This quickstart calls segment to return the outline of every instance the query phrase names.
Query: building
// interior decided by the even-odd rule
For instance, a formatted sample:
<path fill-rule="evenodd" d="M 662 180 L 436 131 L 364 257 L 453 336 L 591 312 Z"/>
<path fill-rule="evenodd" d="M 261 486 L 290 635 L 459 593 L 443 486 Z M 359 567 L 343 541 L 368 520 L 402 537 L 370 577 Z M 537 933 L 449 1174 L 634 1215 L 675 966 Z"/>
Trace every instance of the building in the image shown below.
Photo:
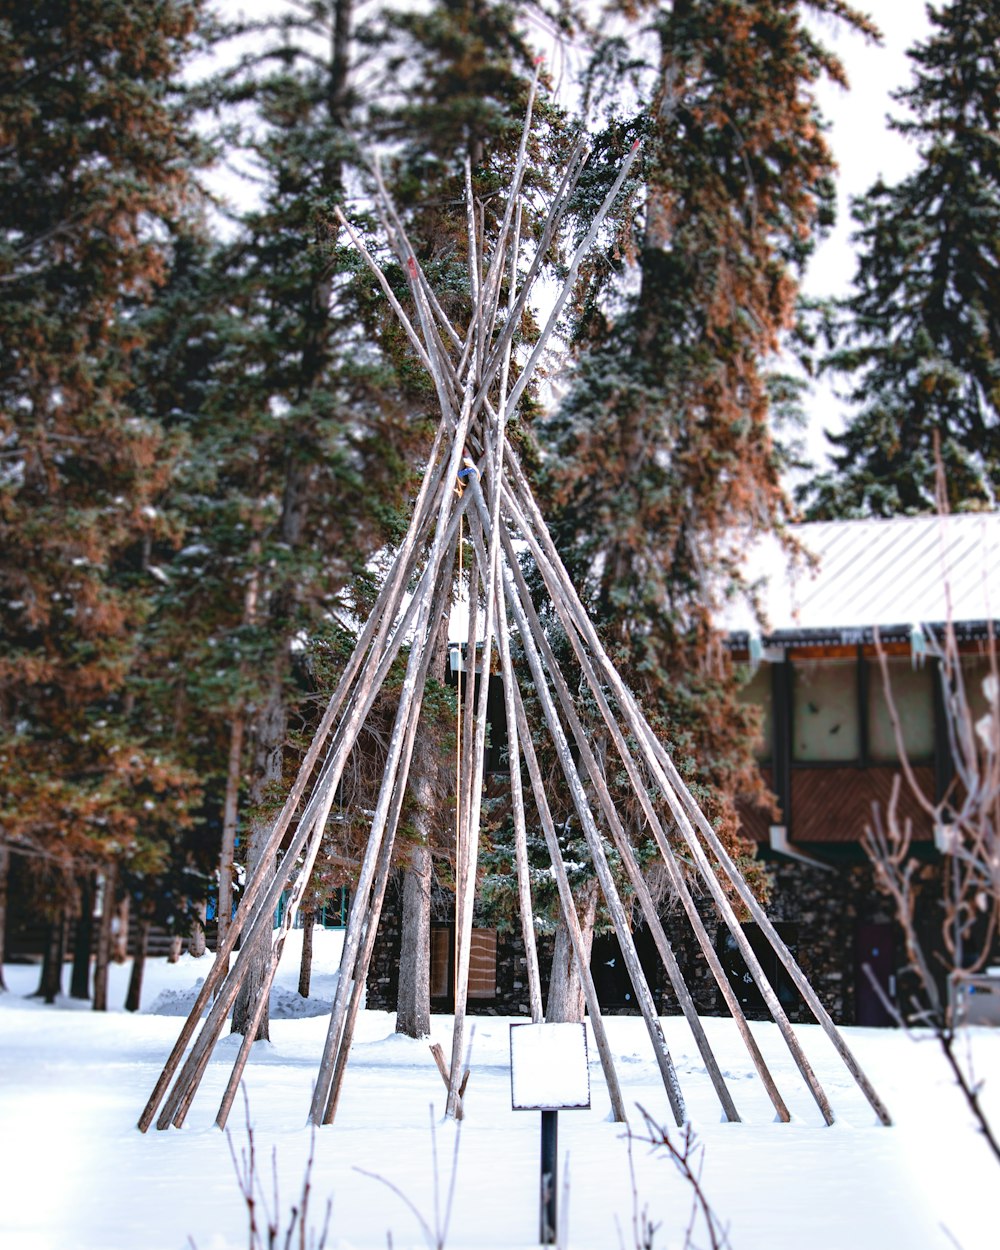
<path fill-rule="evenodd" d="M 773 883 L 768 912 L 834 1019 L 843 1024 L 880 1025 L 893 1022 L 886 1005 L 905 997 L 906 953 L 889 902 L 879 891 L 863 843 L 866 826 L 887 809 L 905 755 L 920 790 L 932 800 L 942 796 L 955 775 L 936 651 L 947 621 L 955 631 L 972 723 L 991 713 L 982 680 L 991 672 L 990 639 L 994 611 L 1000 616 L 1000 514 L 832 522 L 792 527 L 790 536 L 800 549 L 794 561 L 772 540 L 747 553 L 747 573 L 757 590 L 763 625 L 745 608 L 725 620 L 733 654 L 750 672 L 744 696 L 762 709 L 759 765 L 777 800 L 780 817 L 745 806 L 744 831 L 756 842 Z M 526 1009 L 520 939 L 483 926 L 474 936 L 474 973 L 469 1010 L 508 1013 Z M 942 860 L 933 823 L 904 781 L 898 798 L 900 817 L 912 820 L 921 923 L 932 946 L 938 938 Z M 684 917 L 664 921 L 700 1012 L 710 1014 L 725 1010 Z M 592 964 L 601 999 L 609 1011 L 631 1009 L 631 991 L 613 936 L 596 939 Z M 368 987 L 372 1006 L 395 1006 L 394 964 L 398 950 L 398 919 L 389 905 Z M 437 900 L 432 952 L 435 1004 L 448 1008 L 453 937 L 446 897 Z M 718 949 L 750 1017 L 764 1013 L 762 1004 L 723 925 Z M 807 1018 L 769 947 L 761 943 L 761 958 L 792 1020 Z M 662 1011 L 675 1010 L 651 943 L 636 938 Z M 901 733 L 893 731 L 890 702 L 896 706 Z"/>
<path fill-rule="evenodd" d="M 780 821 L 747 809 L 743 825 L 768 863 L 775 883 L 769 913 L 787 926 L 805 971 L 835 1018 L 845 1023 L 882 1024 L 890 1021 L 881 996 L 898 1002 L 907 958 L 895 920 L 875 885 L 863 842 L 865 827 L 884 815 L 901 771 L 901 749 L 923 794 L 937 801 L 953 782 L 954 770 L 937 653 L 947 621 L 954 629 L 972 724 L 991 712 L 982 683 L 991 671 L 990 642 L 993 614 L 1000 610 L 1000 515 L 970 515 L 831 522 L 792 527 L 805 555 L 790 572 L 774 544 L 764 545 L 749 557 L 750 575 L 760 577 L 765 627 L 737 618 L 730 622 L 733 649 L 755 669 L 744 694 L 763 709 L 759 765 L 779 802 Z M 903 780 L 899 792 L 899 816 L 912 822 L 915 855 L 921 858 L 928 942 L 935 943 L 941 858 L 932 821 Z M 902 742 L 892 728 L 890 700 L 897 710 Z M 868 965 L 882 992 L 875 989 L 864 967 Z"/>

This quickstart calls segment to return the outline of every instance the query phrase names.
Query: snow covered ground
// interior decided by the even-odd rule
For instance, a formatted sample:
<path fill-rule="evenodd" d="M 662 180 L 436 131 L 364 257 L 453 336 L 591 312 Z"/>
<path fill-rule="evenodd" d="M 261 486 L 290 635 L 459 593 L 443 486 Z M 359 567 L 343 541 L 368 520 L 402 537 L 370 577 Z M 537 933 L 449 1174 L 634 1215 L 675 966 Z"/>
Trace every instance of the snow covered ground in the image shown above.
<path fill-rule="evenodd" d="M 826 1128 L 773 1025 L 752 1026 L 795 1119 L 778 1124 L 731 1021 L 711 1018 L 704 1023 L 744 1121 L 726 1125 L 684 1020 L 667 1018 L 664 1027 L 703 1152 L 703 1185 L 734 1250 L 991 1250 L 1000 1243 L 1000 1171 L 975 1131 L 933 1041 L 914 1041 L 892 1030 L 847 1029 L 844 1035 L 896 1120 L 882 1128 L 818 1026 L 797 1029 L 838 1118 Z M 5 1250 L 229 1250 L 248 1245 L 247 1220 L 226 1137 L 212 1125 L 236 1049 L 232 1039 L 221 1040 L 183 1130 L 140 1134 L 134 1126 L 181 1026 L 180 1015 L 212 958 L 156 961 L 148 966 L 141 1013 L 97 1013 L 67 999 L 49 1007 L 24 997 L 36 988 L 38 968 L 6 966 L 8 992 L 0 995 L 0 1246 Z M 426 1044 L 395 1036 L 391 1014 L 364 1011 L 359 1022 L 336 1124 L 315 1133 L 310 1224 L 320 1227 L 326 1198 L 333 1199 L 328 1248 L 431 1246 L 409 1204 L 435 1229 L 435 1145 L 442 1221 L 456 1135 L 455 1123 L 443 1120 L 444 1088 Z M 539 1114 L 511 1111 L 508 1020 L 476 1018 L 466 1118 L 460 1134 L 454 1201 L 444 1245 L 453 1250 L 537 1245 Z M 569 1189 L 562 1212 L 572 1250 L 637 1250 L 634 1211 L 645 1207 L 655 1224 L 654 1250 L 681 1250 L 691 1197 L 668 1158 L 636 1143 L 632 1186 L 624 1128 L 609 1121 L 607 1089 L 591 1043 L 592 1109 L 559 1114 L 559 1155 Z M 245 1079 L 258 1162 L 270 1203 L 273 1153 L 283 1228 L 299 1195 L 311 1137 L 306 1116 L 335 978 L 339 935 L 318 930 L 312 1001 L 296 1000 L 297 950 L 291 939 L 283 962 L 271 1043 L 257 1043 Z M 637 1103 L 668 1124 L 667 1103 L 641 1019 L 612 1017 L 607 1024 L 630 1114 Z M 1000 1123 L 1000 1030 L 979 1029 L 967 1039 L 995 1123 Z M 230 1120 L 230 1141 L 238 1155 L 247 1145 L 246 1117 L 239 1101 Z M 127 966 L 112 969 L 110 1002 L 125 1000 Z M 451 1020 L 435 1016 L 433 1035 L 449 1049 Z M 693 1244 L 709 1245 L 699 1228 Z"/>

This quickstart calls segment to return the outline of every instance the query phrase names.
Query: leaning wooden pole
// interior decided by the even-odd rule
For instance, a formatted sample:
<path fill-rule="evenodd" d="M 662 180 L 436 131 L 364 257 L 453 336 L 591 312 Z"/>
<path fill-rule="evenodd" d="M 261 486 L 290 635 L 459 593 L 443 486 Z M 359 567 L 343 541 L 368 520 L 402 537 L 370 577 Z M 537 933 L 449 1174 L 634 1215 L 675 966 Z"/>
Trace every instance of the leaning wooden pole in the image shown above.
<path fill-rule="evenodd" d="M 429 645 L 428 629 L 433 595 L 433 583 L 421 595 L 414 632 L 385 769 L 395 772 L 405 739 L 405 727 L 415 698 L 421 648 Z M 457 481 L 469 419 L 469 407 L 467 403 L 460 415 L 449 457 L 445 489 L 439 505 L 436 528 L 427 561 L 431 569 L 440 569 L 455 502 L 454 495 L 447 485 Z M 338 983 L 320 1070 L 312 1099 L 311 1118 L 316 1125 L 322 1123 L 333 1077 L 335 1057 L 348 1007 L 346 978 Z M 389 795 L 382 793 L 379 798 L 372 824 L 372 831 L 359 878 L 358 892 L 363 898 L 370 889 L 389 808 Z M 350 969 L 356 960 L 360 938 L 358 927 L 349 923 L 341 965 Z"/>
<path fill-rule="evenodd" d="M 589 778 L 615 845 L 679 1004 L 692 1033 L 727 1120 L 739 1123 L 740 1117 L 701 1022 L 673 951 L 667 938 L 644 877 L 620 819 L 604 773 L 592 751 L 588 737 L 577 713 L 568 687 L 545 637 L 530 599 L 527 586 L 519 567 L 514 560 L 515 553 L 508 538 L 508 559 L 521 596 L 529 626 L 540 641 L 540 649 L 565 719 L 573 738 L 582 768 Z"/>
<path fill-rule="evenodd" d="M 695 815 L 700 831 L 726 870 L 746 907 L 769 939 L 807 1003 L 881 1121 L 889 1125 L 891 1117 L 815 993 L 776 932 L 691 794 L 642 714 L 635 699 L 609 659 L 557 553 L 516 458 L 508 446 L 507 465 L 518 492 L 518 498 L 527 508 L 534 534 L 539 538 L 570 600 L 574 603 L 582 632 L 622 710 L 627 714 L 628 727 L 642 744 L 657 784 L 661 786 L 674 817 L 717 903 L 737 941 L 743 936 L 747 951 L 741 950 L 752 972 L 756 959 L 709 864 L 689 820 L 689 812 Z M 758 965 L 762 985 L 758 984 L 777 1023 L 827 1122 L 832 1122 L 832 1112 L 815 1076 L 805 1077 L 810 1068 L 789 1024 L 782 1028 L 783 1011 Z"/>
<path fill-rule="evenodd" d="M 647 726 L 647 741 L 654 756 L 662 767 L 662 777 L 675 785 L 686 809 L 697 822 L 699 830 L 723 867 L 754 920 L 762 930 L 815 1017 L 881 1122 L 888 1127 L 892 1122 L 890 1114 L 823 1005 L 767 916 L 749 889 L 728 853 L 681 779 L 673 764 L 665 754 Z"/>
<path fill-rule="evenodd" d="M 591 1024 L 611 1102 L 615 1122 L 627 1123 L 625 1106 L 589 962 L 588 954 L 547 796 L 544 780 L 537 758 L 519 687 L 511 669 L 510 684 L 516 723 L 533 796 L 546 843 L 560 900 L 561 912 L 569 934 Z"/>
<path fill-rule="evenodd" d="M 479 838 L 486 737 L 489 677 L 491 662 L 497 575 L 497 552 L 492 543 L 488 553 L 475 544 L 476 558 L 486 589 L 481 664 L 482 672 L 477 699 L 475 689 L 476 650 L 466 660 L 466 668 L 473 678 L 466 685 L 467 709 L 475 702 L 474 738 L 469 744 L 467 778 L 467 800 L 463 794 L 465 843 L 463 847 L 463 861 L 461 913 L 455 917 L 457 942 L 455 1007 L 447 1114 L 454 1117 L 458 1113 L 464 1058 L 464 1024 L 467 1002 Z M 471 600 L 476 578 L 470 574 L 470 620 L 478 614 Z M 478 480 L 469 479 L 474 500 L 480 490 Z M 475 535 L 478 520 L 473 514 L 470 518 L 470 529 Z"/>
<path fill-rule="evenodd" d="M 426 522 L 427 499 L 438 476 L 437 459 L 442 442 L 444 424 L 442 420 L 435 438 L 428 469 L 421 486 L 404 542 L 398 576 L 390 576 L 380 592 L 368 622 L 330 699 L 321 722 L 270 836 L 265 851 L 268 861 L 273 857 L 304 794 L 309 778 L 365 658 L 377 643 L 376 636 L 404 591 L 408 563 L 418 535 Z M 229 961 L 244 926 L 253 913 L 266 883 L 262 874 L 251 879 L 209 972 L 138 1122 L 140 1132 L 148 1129 L 196 1031 L 203 1011 L 230 970 Z"/>
<path fill-rule="evenodd" d="M 665 864 L 672 887 L 683 907 L 699 945 L 778 1117 L 783 1122 L 790 1122 L 790 1113 L 769 1070 L 719 958 L 658 816 L 649 797 L 649 789 L 639 770 L 622 730 L 608 703 L 606 696 L 578 631 L 576 617 L 562 592 L 562 588 L 518 508 L 509 500 L 518 529 L 528 544 L 581 669 L 604 720 Z M 684 1001 L 678 993 L 678 1000 L 690 1024 L 692 1018 L 684 1007 Z M 660 926 L 658 921 L 652 928 L 655 939 Z M 698 1031 L 691 1025 L 697 1041 Z"/>
<path fill-rule="evenodd" d="M 544 1015 L 541 994 L 541 986 L 530 882 L 521 767 L 520 731 L 516 711 L 513 668 L 510 650 L 505 602 L 503 596 L 497 598 L 497 635 L 500 654 L 508 737 L 508 756 L 511 784 L 511 800 L 514 829 L 515 862 L 517 879 L 522 938 L 525 950 L 530 1011 L 533 1023 L 541 1022 Z"/>
<path fill-rule="evenodd" d="M 307 840 L 314 816 L 325 795 L 336 788 L 341 770 L 370 705 L 372 687 L 381 672 L 383 677 L 404 635 L 398 630 L 376 667 L 370 660 L 384 640 L 416 556 L 414 545 L 426 522 L 426 508 L 441 488 L 441 473 L 432 461 L 429 466 L 406 539 L 401 548 L 395 568 L 386 583 L 325 712 L 321 724 L 269 839 L 272 858 L 299 802 L 320 751 L 337 716 L 352 691 L 352 706 L 329 747 L 328 756 L 278 874 L 269 883 L 263 873 L 251 878 L 232 925 L 140 1119 L 139 1128 L 146 1132 L 181 1062 L 210 998 L 215 995 L 209 1014 L 169 1096 L 167 1106 L 157 1122 L 159 1128 L 167 1128 L 178 1114 L 183 1118 L 241 983 L 243 966 L 258 926 L 267 924 L 295 864 L 296 856 Z M 237 939 L 248 924 L 249 930 L 235 967 L 226 969 Z M 353 685 L 365 658 L 370 662 L 358 686 Z M 403 628 L 411 612 L 404 613 Z"/>
<path fill-rule="evenodd" d="M 727 925 L 802 1077 L 827 1123 L 832 1125 L 834 1117 L 827 1097 L 741 926 L 729 901 L 692 829 L 678 797 L 650 752 L 647 734 L 653 736 L 636 705 L 626 704 L 623 708 L 631 732 L 635 735 L 653 775 L 687 844 L 695 864 L 721 916 Z M 614 678 L 624 690 L 624 685 L 615 670 Z"/>
<path fill-rule="evenodd" d="M 422 700 L 433 649 L 429 644 L 422 648 L 417 682 L 418 696 L 408 723 L 399 765 L 393 788 L 386 833 L 380 850 L 371 892 L 364 911 L 364 929 L 354 967 L 349 969 L 342 965 L 341 978 L 349 973 L 353 984 L 336 1051 L 332 1057 L 333 1075 L 323 1114 L 323 1124 L 333 1123 L 338 1105 L 358 1012 L 363 998 L 392 863 L 396 834 L 406 795 L 406 789 L 415 738 L 418 729 Z M 453 541 L 441 566 L 431 611 L 429 636 L 433 636 L 450 597 L 455 546 Z"/>
<path fill-rule="evenodd" d="M 685 1122 L 686 1113 L 678 1079 L 633 940 L 627 916 L 618 893 L 597 825 L 548 686 L 537 644 L 524 611 L 519 590 L 505 564 L 503 582 L 508 606 L 519 630 L 545 721 L 577 812 L 601 888 L 652 1044 L 672 1113 L 679 1127 Z M 486 509 L 478 483 L 473 481 L 471 489 L 479 494 L 476 501 L 481 516 Z"/>

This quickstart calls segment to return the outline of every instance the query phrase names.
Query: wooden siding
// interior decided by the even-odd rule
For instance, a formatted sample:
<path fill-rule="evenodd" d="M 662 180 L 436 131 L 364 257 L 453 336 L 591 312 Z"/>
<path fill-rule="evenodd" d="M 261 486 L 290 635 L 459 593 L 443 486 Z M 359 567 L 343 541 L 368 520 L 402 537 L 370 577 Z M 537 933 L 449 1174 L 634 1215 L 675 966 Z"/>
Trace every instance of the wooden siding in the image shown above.
<path fill-rule="evenodd" d="M 892 781 L 898 770 L 893 767 L 871 767 L 864 769 L 847 766 L 818 768 L 796 767 L 791 772 L 791 812 L 786 815 L 789 838 L 796 843 L 860 843 L 866 824 L 872 820 L 872 804 L 877 803 L 884 816 L 891 796 Z M 744 801 L 738 804 L 742 833 L 755 842 L 768 844 L 771 816 L 766 808 L 754 807 Z M 911 795 L 904 778 L 900 795 L 899 814 L 912 820 L 915 841 L 932 842 L 933 832 L 929 819 Z M 933 767 L 919 765 L 912 770 L 926 795 L 933 795 Z M 772 782 L 770 769 L 762 769 L 761 773 L 768 785 Z"/>
<path fill-rule="evenodd" d="M 899 770 L 892 767 L 871 767 L 864 769 L 847 767 L 818 769 L 796 768 L 791 773 L 791 811 L 788 823 L 789 837 L 796 843 L 848 843 L 861 841 L 866 826 L 872 822 L 873 805 L 877 805 L 884 817 L 890 802 L 893 780 Z M 898 812 L 901 819 L 912 819 L 915 841 L 932 841 L 933 833 L 930 821 L 910 792 L 904 779 L 901 789 Z M 914 775 L 926 795 L 933 795 L 933 768 L 927 766 L 913 768 Z"/>

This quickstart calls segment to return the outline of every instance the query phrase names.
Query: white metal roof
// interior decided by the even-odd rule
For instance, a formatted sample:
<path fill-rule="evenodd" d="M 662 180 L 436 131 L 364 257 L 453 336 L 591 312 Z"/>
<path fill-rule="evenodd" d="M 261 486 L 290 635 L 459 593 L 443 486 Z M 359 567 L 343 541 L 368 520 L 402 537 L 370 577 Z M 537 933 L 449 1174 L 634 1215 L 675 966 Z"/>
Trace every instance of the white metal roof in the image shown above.
<path fill-rule="evenodd" d="M 802 559 L 793 563 L 772 537 L 747 550 L 746 570 L 750 579 L 758 582 L 765 621 L 759 625 L 747 605 L 735 605 L 724 613 L 722 624 L 728 631 L 771 634 L 860 629 L 876 626 L 978 622 L 1000 618 L 1000 512 L 928 517 L 837 521 L 794 525 L 790 529 L 805 551 L 817 558 L 815 568 Z"/>

